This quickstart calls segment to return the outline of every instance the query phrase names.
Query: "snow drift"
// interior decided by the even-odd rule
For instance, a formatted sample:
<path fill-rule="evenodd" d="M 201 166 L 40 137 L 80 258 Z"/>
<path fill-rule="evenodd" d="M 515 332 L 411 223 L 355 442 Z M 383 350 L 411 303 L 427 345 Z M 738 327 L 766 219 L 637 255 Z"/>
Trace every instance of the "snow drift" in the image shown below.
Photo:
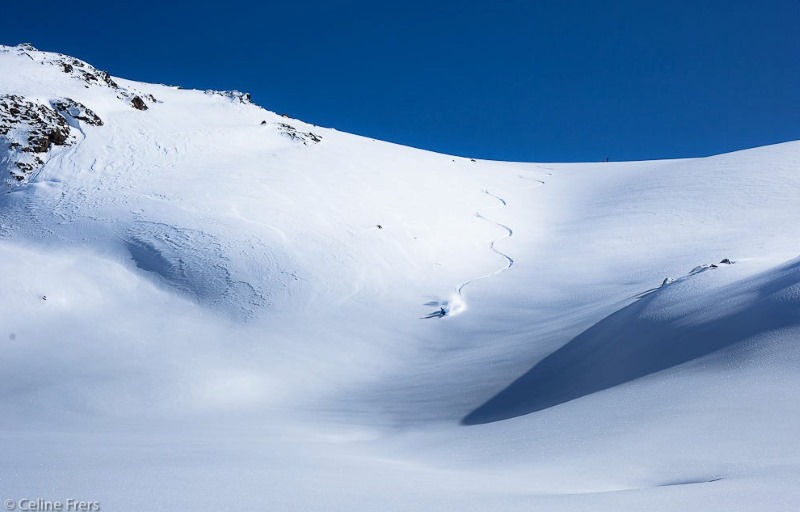
<path fill-rule="evenodd" d="M 539 411 L 604 390 L 680 365 L 701 360 L 725 349 L 758 350 L 766 337 L 775 337 L 771 349 L 790 352 L 800 336 L 800 258 L 754 277 L 716 288 L 704 275 L 692 276 L 667 284 L 647 294 L 636 302 L 608 316 L 549 355 L 507 388 L 464 418 L 463 423 L 473 424 L 499 420 Z"/>

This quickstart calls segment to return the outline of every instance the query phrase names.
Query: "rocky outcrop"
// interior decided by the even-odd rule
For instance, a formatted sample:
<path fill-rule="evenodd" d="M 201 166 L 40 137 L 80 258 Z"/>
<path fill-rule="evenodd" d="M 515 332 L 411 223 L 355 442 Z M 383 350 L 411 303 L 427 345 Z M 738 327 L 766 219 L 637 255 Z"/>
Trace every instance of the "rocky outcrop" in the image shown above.
<path fill-rule="evenodd" d="M 252 98 L 250 93 L 242 92 L 234 90 L 228 91 L 206 90 L 205 94 L 212 96 L 218 96 L 226 98 L 236 103 L 247 104 L 252 104 Z"/>
<path fill-rule="evenodd" d="M 56 99 L 47 104 L 31 100 L 18 95 L 0 95 L 0 176 L 6 183 L 17 183 L 25 181 L 45 164 L 48 156 L 54 147 L 74 144 L 77 139 L 72 130 L 72 126 L 79 127 L 81 122 L 93 126 L 100 126 L 104 123 L 91 109 L 69 98 Z"/>
<path fill-rule="evenodd" d="M 103 126 L 103 121 L 93 111 L 84 105 L 69 98 L 61 98 L 50 102 L 52 107 L 63 117 L 83 122 L 92 126 Z"/>
<path fill-rule="evenodd" d="M 322 138 L 321 136 L 312 132 L 301 132 L 292 126 L 285 123 L 278 123 L 277 125 L 279 132 L 294 141 L 301 142 L 305 145 L 312 143 L 317 143 L 321 142 Z"/>
<path fill-rule="evenodd" d="M 39 51 L 27 42 L 13 47 L 0 47 L 0 51 L 7 52 L 15 52 L 19 55 L 30 59 L 43 65 L 56 66 L 62 72 L 83 83 L 86 88 L 97 87 L 108 88 L 115 92 L 119 99 L 128 102 L 132 106 L 141 110 L 146 110 L 146 103 L 144 108 L 135 105 L 133 98 L 138 97 L 140 102 L 135 103 L 140 105 L 144 103 L 142 98 L 152 98 L 152 104 L 157 101 L 150 95 L 144 95 L 137 91 L 120 86 L 107 71 L 100 70 L 85 62 L 65 54 Z"/>
<path fill-rule="evenodd" d="M 6 51 L 15 51 L 19 54 L 46 65 L 57 66 L 65 73 L 80 81 L 84 82 L 87 86 L 94 85 L 99 85 L 111 88 L 116 90 L 120 88 L 107 71 L 99 70 L 87 63 L 78 59 L 59 53 L 43 52 L 38 50 L 29 43 L 24 43 L 10 48 Z"/>
<path fill-rule="evenodd" d="M 5 178 L 18 182 L 23 181 L 32 173 L 44 164 L 43 155 L 49 152 L 53 146 L 63 146 L 74 142 L 70 126 L 65 118 L 48 105 L 37 103 L 16 95 L 0 95 L 0 143 L 6 150 L 0 161 L 5 164 Z"/>
<path fill-rule="evenodd" d="M 147 110 L 148 108 L 147 104 L 146 104 L 142 98 L 138 96 L 134 96 L 130 101 L 131 106 L 136 109 L 141 110 Z"/>
<path fill-rule="evenodd" d="M 101 126 L 105 123 L 92 109 L 70 98 L 56 97 L 47 100 L 9 94 L 0 96 L 0 182 L 13 184 L 26 181 L 45 164 L 55 148 L 75 144 L 86 126 Z M 0 45 L 0 53 L 16 55 L 20 58 L 45 66 L 51 66 L 73 79 L 81 82 L 85 88 L 102 88 L 110 91 L 119 100 L 139 110 L 146 110 L 158 101 L 152 95 L 119 85 L 107 71 L 100 70 L 83 61 L 63 54 L 41 51 L 26 43 L 12 47 Z"/>

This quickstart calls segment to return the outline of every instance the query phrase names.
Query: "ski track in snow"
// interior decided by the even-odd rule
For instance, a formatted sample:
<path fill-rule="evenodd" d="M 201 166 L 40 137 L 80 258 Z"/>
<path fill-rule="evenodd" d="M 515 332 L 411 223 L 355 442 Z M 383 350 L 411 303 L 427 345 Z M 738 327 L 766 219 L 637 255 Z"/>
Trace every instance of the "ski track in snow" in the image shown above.
<path fill-rule="evenodd" d="M 511 268 L 514 264 L 514 260 L 507 254 L 500 251 L 495 247 L 495 243 L 499 241 L 513 236 L 513 230 L 509 227 L 484 216 L 481 211 L 485 209 L 499 209 L 507 206 L 507 202 L 501 197 L 492 193 L 487 189 L 483 189 L 482 192 L 496 199 L 501 203 L 500 205 L 483 208 L 476 210 L 474 215 L 479 218 L 485 221 L 495 225 L 507 231 L 503 236 L 496 238 L 490 241 L 489 246 L 490 250 L 499 255 L 506 260 L 505 265 L 501 268 L 487 274 L 467 280 L 459 285 L 456 290 L 458 296 L 463 298 L 463 291 L 468 285 L 480 280 L 495 276 Z"/>
<path fill-rule="evenodd" d="M 454 305 L 448 313 L 451 316 L 463 312 L 466 308 L 466 303 L 464 299 L 464 289 L 469 285 L 475 282 L 495 276 L 512 268 L 515 262 L 511 256 L 497 249 L 495 244 L 500 241 L 512 237 L 514 233 L 512 228 L 504 224 L 495 221 L 483 215 L 481 212 L 487 209 L 499 209 L 507 207 L 507 201 L 501 197 L 484 188 L 481 192 L 496 199 L 501 204 L 494 206 L 481 208 L 475 211 L 474 215 L 480 219 L 495 225 L 506 231 L 504 235 L 500 237 L 492 239 L 489 243 L 489 249 L 506 260 L 504 266 L 492 272 L 465 281 L 456 287 L 456 292 Z M 536 182 L 537 186 L 546 184 L 543 180 L 518 175 L 520 179 Z"/>

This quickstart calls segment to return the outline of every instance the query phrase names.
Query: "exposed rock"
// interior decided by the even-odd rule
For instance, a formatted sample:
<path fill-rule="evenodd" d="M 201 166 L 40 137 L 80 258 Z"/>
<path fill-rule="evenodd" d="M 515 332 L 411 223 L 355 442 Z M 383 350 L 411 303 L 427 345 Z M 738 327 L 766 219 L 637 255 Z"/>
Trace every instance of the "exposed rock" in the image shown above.
<path fill-rule="evenodd" d="M 89 108 L 69 98 L 55 98 L 48 103 L 13 95 L 0 95 L 0 182 L 13 183 L 24 182 L 45 164 L 54 147 L 64 146 L 76 143 L 79 125 L 100 126 L 104 123 L 98 115 Z M 21 58 L 28 59 L 43 66 L 55 66 L 59 73 L 63 73 L 80 82 L 87 88 L 101 87 L 113 90 L 119 100 L 141 110 L 146 110 L 149 104 L 157 103 L 155 97 L 119 85 L 107 71 L 99 70 L 87 63 L 64 54 L 40 51 L 28 43 L 12 47 L 0 46 L 0 51 L 17 55 Z M 250 96 L 243 93 L 236 93 L 242 102 L 249 102 Z"/>
<path fill-rule="evenodd" d="M 228 91 L 206 90 L 205 94 L 212 96 L 219 96 L 227 98 L 236 103 L 246 104 L 250 104 L 252 100 L 250 93 L 246 93 L 239 91 L 234 90 Z"/>
<path fill-rule="evenodd" d="M 131 106 L 136 109 L 141 110 L 147 110 L 148 108 L 147 104 L 138 96 L 134 96 L 130 101 Z"/>
<path fill-rule="evenodd" d="M 62 146 L 74 143 L 70 126 L 65 118 L 51 106 L 32 101 L 17 95 L 0 95 L 0 148 L 6 152 L 0 160 L 3 166 L 0 171 L 4 176 L 18 182 L 26 181 L 28 177 L 44 165 L 46 161 L 38 155 L 45 155 L 55 146 Z"/>
<path fill-rule="evenodd" d="M 728 258 L 725 258 L 718 263 L 714 263 L 701 265 L 694 268 L 689 272 L 689 275 L 693 275 L 710 269 L 715 269 L 720 268 L 720 265 L 730 265 L 736 263 Z"/>
<path fill-rule="evenodd" d="M 69 136 L 69 132 L 59 127 L 55 127 L 53 128 L 47 128 L 44 133 L 40 132 L 36 132 L 31 134 L 28 139 L 28 146 L 22 150 L 24 151 L 38 153 L 45 153 L 50 149 L 51 145 L 65 145 Z"/>
<path fill-rule="evenodd" d="M 285 123 L 278 123 L 277 126 L 280 132 L 294 141 L 302 142 L 305 146 L 310 142 L 317 143 L 321 142 L 322 138 L 320 135 L 309 132 L 299 132 L 292 126 Z"/>
<path fill-rule="evenodd" d="M 118 89 L 119 87 L 117 83 L 111 78 L 110 74 L 106 71 L 99 71 L 98 74 L 99 77 L 105 84 L 114 89 Z"/>
<path fill-rule="evenodd" d="M 64 98 L 56 100 L 52 100 L 51 105 L 57 112 L 67 119 L 71 118 L 93 126 L 102 126 L 103 122 L 92 110 L 80 103 L 68 98 Z"/>
<path fill-rule="evenodd" d="M 85 62 L 63 54 L 39 51 L 29 44 L 23 44 L 12 48 L 16 52 L 44 65 L 50 65 L 59 67 L 61 71 L 82 82 L 86 88 L 97 87 L 107 87 L 117 92 L 119 97 L 125 100 L 140 93 L 119 86 L 107 71 L 97 69 Z"/>

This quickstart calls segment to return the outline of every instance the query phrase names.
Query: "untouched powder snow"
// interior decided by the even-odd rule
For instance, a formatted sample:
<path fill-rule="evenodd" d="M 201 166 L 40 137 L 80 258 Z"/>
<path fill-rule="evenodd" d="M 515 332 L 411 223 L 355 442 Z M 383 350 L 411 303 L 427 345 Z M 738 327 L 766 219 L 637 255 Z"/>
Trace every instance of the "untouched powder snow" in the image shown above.
<path fill-rule="evenodd" d="M 800 249 L 800 143 L 789 143 L 700 159 L 620 163 L 544 164 L 479 161 L 426 152 L 313 126 L 263 110 L 242 93 L 187 90 L 114 78 L 76 59 L 23 46 L 0 48 L 0 96 L 8 102 L 0 119 L 0 376 L 0 499 L 95 500 L 106 510 L 476 510 L 797 510 L 800 505 Z"/>

